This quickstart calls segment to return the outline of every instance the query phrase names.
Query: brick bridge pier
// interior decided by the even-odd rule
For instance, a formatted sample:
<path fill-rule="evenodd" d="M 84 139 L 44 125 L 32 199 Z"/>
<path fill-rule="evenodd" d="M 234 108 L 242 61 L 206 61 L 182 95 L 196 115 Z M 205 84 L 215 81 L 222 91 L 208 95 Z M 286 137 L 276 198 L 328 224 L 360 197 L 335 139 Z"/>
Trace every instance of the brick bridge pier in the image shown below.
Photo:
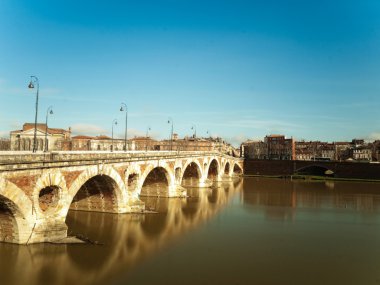
<path fill-rule="evenodd" d="M 215 152 L 133 152 L 129 153 L 117 152 L 53 152 L 36 154 L 26 153 L 0 153 L 0 241 L 23 244 L 42 242 L 54 242 L 67 237 L 66 217 L 69 210 L 76 210 L 118 213 L 142 212 L 145 206 L 138 197 L 142 196 L 171 197 L 187 197 L 187 188 L 196 187 L 210 187 L 213 183 L 232 180 L 234 176 L 238 176 L 243 173 L 243 160 Z"/>

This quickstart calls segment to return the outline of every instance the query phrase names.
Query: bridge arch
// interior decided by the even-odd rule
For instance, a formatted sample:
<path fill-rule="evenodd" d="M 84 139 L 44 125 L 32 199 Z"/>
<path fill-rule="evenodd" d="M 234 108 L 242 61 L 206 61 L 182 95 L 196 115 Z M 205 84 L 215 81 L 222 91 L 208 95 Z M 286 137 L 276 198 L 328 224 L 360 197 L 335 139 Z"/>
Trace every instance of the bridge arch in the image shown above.
<path fill-rule="evenodd" d="M 217 179 L 220 174 L 220 165 L 219 161 L 215 158 L 211 158 L 207 166 L 207 168 L 205 174 L 206 174 L 208 179 L 214 180 Z"/>
<path fill-rule="evenodd" d="M 332 170 L 325 166 L 316 164 L 312 164 L 314 165 L 310 165 L 303 167 L 300 168 L 295 171 L 295 174 L 303 175 L 320 176 L 334 176 L 334 172 Z"/>
<path fill-rule="evenodd" d="M 65 178 L 60 172 L 54 171 L 52 172 L 45 172 L 37 181 L 33 191 L 33 202 L 35 206 L 38 216 L 47 215 L 52 215 L 59 214 L 61 210 L 65 207 L 68 192 Z"/>
<path fill-rule="evenodd" d="M 111 167 L 102 165 L 104 166 L 92 166 L 85 169 L 78 177 L 70 187 L 67 202 L 65 206 L 65 217 L 69 209 L 78 210 L 103 212 L 120 213 L 126 212 L 126 205 L 128 194 L 124 183 L 118 172 Z"/>
<path fill-rule="evenodd" d="M 14 203 L 20 210 L 20 214 L 27 219 L 31 219 L 34 220 L 34 215 L 32 215 L 33 211 L 33 207 L 32 202 L 26 194 L 18 187 L 14 184 L 5 179 L 0 177 L 0 195 L 8 199 Z"/>
<path fill-rule="evenodd" d="M 0 195 L 0 242 L 5 242 L 16 243 L 20 240 L 19 227 L 18 225 L 22 218 L 19 207 L 13 202 L 5 197 Z"/>
<path fill-rule="evenodd" d="M 233 170 L 232 168 L 233 174 L 237 175 L 241 175 L 243 174 L 243 170 L 241 166 L 237 163 L 234 163 Z"/>
<path fill-rule="evenodd" d="M 20 243 L 23 244 L 27 242 L 31 235 L 32 231 L 32 227 L 35 221 L 35 211 L 33 211 L 33 206 L 31 201 L 22 190 L 12 183 L 5 179 L 0 178 L 0 242 Z"/>
<path fill-rule="evenodd" d="M 228 161 L 225 163 L 224 170 L 224 174 L 226 175 L 230 175 L 230 167 L 231 169 L 230 164 Z"/>
<path fill-rule="evenodd" d="M 175 177 L 172 171 L 166 163 L 161 163 L 160 165 L 156 165 L 150 164 L 144 171 L 141 177 L 140 181 L 140 185 L 138 194 L 141 196 L 169 196 L 170 187 L 174 187 Z"/>
<path fill-rule="evenodd" d="M 181 177 L 180 182 L 181 185 L 186 187 L 187 186 L 189 187 L 194 186 L 198 186 L 200 181 L 201 180 L 203 176 L 202 167 L 198 160 L 188 160 L 185 164 L 183 168 L 184 170 Z"/>

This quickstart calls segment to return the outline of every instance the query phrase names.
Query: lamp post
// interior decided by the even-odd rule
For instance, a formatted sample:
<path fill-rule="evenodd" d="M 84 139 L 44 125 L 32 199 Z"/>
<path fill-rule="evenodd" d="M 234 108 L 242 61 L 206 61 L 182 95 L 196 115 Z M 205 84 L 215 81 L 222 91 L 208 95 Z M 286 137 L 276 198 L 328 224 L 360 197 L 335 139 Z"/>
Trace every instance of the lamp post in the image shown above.
<path fill-rule="evenodd" d="M 170 144 L 170 151 L 172 151 L 173 137 L 173 124 L 174 126 L 173 120 L 170 116 L 168 119 L 168 124 L 171 124 L 171 129 Z"/>
<path fill-rule="evenodd" d="M 193 137 L 195 142 L 194 149 L 195 152 L 197 150 L 197 146 L 196 131 L 196 126 L 194 125 L 192 125 L 191 130 L 195 130 L 194 131 Z"/>
<path fill-rule="evenodd" d="M 125 103 L 121 103 L 121 106 L 120 111 L 125 111 L 126 113 L 125 130 L 124 146 L 124 150 L 127 151 L 127 124 L 128 110 L 127 105 Z"/>
<path fill-rule="evenodd" d="M 37 123 L 38 107 L 39 89 L 39 81 L 37 77 L 35 76 L 31 76 L 31 78 L 30 82 L 28 86 L 29 89 L 34 89 L 34 84 L 38 85 L 37 86 L 36 94 L 35 113 L 35 119 L 34 130 L 33 149 L 33 150 L 31 151 L 36 152 L 37 148 Z"/>
<path fill-rule="evenodd" d="M 210 144 L 209 143 L 210 148 L 209 146 L 210 150 L 209 148 L 210 151 L 212 149 L 211 144 L 212 146 L 211 138 L 211 134 L 209 130 L 208 129 L 206 133 L 209 138 L 208 141 Z"/>
<path fill-rule="evenodd" d="M 193 137 L 196 138 L 196 126 L 194 125 L 192 125 L 191 130 L 195 131 L 194 132 Z"/>
<path fill-rule="evenodd" d="M 146 133 L 145 147 L 146 153 L 147 151 L 147 143 L 149 131 L 152 129 L 149 127 L 148 127 Z"/>
<path fill-rule="evenodd" d="M 48 127 L 48 114 L 53 115 L 53 113 L 52 106 L 48 106 L 50 107 L 48 108 L 46 114 L 45 131 L 45 150 L 43 151 L 47 152 L 48 150 L 48 141 L 47 137 Z"/>
<path fill-rule="evenodd" d="M 111 148 L 111 152 L 113 152 L 113 139 L 114 141 L 113 137 L 114 139 L 114 130 L 113 132 L 114 128 L 114 125 L 117 125 L 117 119 L 114 119 L 112 122 L 112 133 Z"/>

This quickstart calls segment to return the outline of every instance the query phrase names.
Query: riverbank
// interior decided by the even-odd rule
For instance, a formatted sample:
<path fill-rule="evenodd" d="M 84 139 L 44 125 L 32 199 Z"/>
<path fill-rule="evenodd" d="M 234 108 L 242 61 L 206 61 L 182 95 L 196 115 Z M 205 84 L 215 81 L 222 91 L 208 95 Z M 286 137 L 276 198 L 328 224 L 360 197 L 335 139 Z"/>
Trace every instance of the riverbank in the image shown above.
<path fill-rule="evenodd" d="M 260 160 L 246 159 L 244 162 L 244 175 L 255 175 L 265 177 L 314 177 L 326 179 L 342 179 L 350 181 L 380 181 L 380 164 L 364 163 L 358 162 L 320 161 L 307 161 L 285 160 Z"/>
<path fill-rule="evenodd" d="M 254 177 L 264 178 L 283 179 L 296 180 L 317 181 L 339 181 L 358 182 L 373 182 L 380 183 L 380 179 L 368 179 L 348 178 L 329 177 L 327 176 L 319 176 L 299 175 L 248 175 L 250 174 L 242 176 L 247 178 Z"/>

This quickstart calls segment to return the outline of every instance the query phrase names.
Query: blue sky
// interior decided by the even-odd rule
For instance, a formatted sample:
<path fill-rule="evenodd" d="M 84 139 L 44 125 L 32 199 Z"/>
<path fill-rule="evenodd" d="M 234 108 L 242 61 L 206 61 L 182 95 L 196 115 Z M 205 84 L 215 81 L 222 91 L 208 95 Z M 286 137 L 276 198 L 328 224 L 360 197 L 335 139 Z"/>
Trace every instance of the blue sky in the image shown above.
<path fill-rule="evenodd" d="M 167 119 L 173 117 L 174 129 L 181 137 L 192 133 L 191 126 L 196 125 L 198 136 L 206 136 L 207 129 L 214 136 L 218 135 L 235 144 L 248 138 L 261 138 L 268 134 L 280 133 L 300 139 L 338 141 L 357 137 L 369 139 L 380 138 L 380 2 L 347 0 L 325 1 L 241 1 L 200 1 L 196 0 L 138 1 L 53 1 L 1 0 L 0 6 L 0 136 L 8 136 L 10 130 L 19 129 L 24 122 L 34 122 L 35 93 L 27 88 L 30 75 L 36 75 L 40 81 L 39 121 L 44 122 L 47 107 L 53 105 L 54 115 L 48 119 L 51 127 L 67 128 L 71 126 L 75 134 L 110 134 L 112 119 L 119 119 L 116 134 L 123 138 L 124 114 L 119 111 L 121 101 L 129 107 L 129 136 L 144 135 L 149 125 L 155 138 L 168 138 L 170 130 Z"/>

